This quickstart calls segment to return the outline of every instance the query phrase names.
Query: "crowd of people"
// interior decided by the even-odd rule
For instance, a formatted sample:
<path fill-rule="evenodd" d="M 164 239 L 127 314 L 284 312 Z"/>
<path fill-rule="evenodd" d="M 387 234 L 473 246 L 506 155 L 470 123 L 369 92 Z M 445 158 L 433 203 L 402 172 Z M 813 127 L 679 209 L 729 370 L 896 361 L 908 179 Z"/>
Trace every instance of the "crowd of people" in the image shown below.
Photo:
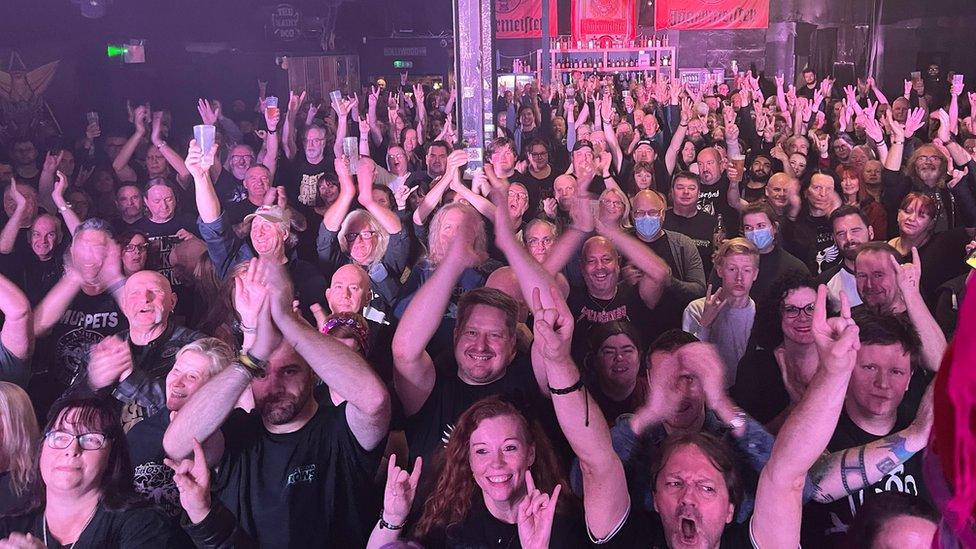
<path fill-rule="evenodd" d="M 59 143 L 11 142 L 0 162 L 4 209 L 0 248 L 0 547 L 585 547 L 961 547 L 976 547 L 973 409 L 976 303 L 965 301 L 976 220 L 976 94 L 935 65 L 888 98 L 870 77 L 845 87 L 806 68 L 796 86 L 748 72 L 695 84 L 573 71 L 571 83 L 499 89 L 484 165 L 470 165 L 455 124 L 455 92 L 401 80 L 398 86 L 374 85 L 324 103 L 284 89 L 280 111 L 262 84 L 256 102 L 199 100 L 200 121 L 174 121 L 170 111 L 131 105 L 128 124 L 104 129 L 93 119 L 82 136 Z M 216 142 L 206 150 L 187 131 L 196 122 L 216 127 Z"/>

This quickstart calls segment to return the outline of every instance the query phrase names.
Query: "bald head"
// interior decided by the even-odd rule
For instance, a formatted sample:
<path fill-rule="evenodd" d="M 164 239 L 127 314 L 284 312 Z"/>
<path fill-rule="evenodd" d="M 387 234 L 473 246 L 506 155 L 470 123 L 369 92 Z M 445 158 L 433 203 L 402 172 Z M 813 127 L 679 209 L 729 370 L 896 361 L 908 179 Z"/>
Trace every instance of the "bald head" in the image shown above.
<path fill-rule="evenodd" d="M 523 296 L 518 279 L 513 269 L 509 266 L 504 266 L 492 272 L 485 283 L 485 287 L 496 289 L 514 299 L 519 304 L 518 318 L 519 322 L 526 322 L 528 317 L 528 308 Z"/>
<path fill-rule="evenodd" d="M 330 285 L 326 290 L 326 297 L 331 313 L 345 312 L 350 313 L 361 313 L 370 300 L 370 280 L 367 272 L 357 264 L 348 264 L 337 269 L 332 278 Z"/>
<path fill-rule="evenodd" d="M 176 295 L 173 291 L 170 283 L 166 277 L 157 272 L 149 270 L 143 270 L 132 274 L 125 283 L 122 303 L 124 312 L 130 325 L 130 331 L 135 335 L 151 333 L 154 328 L 165 326 L 176 304 Z"/>

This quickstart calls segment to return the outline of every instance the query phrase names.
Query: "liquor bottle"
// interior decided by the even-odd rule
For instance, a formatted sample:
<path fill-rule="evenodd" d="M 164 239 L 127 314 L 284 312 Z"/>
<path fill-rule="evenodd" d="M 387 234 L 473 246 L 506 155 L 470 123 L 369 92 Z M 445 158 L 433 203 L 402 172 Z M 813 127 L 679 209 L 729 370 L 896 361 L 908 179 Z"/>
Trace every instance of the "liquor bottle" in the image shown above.
<path fill-rule="evenodd" d="M 713 234 L 713 245 L 717 248 L 726 238 L 726 231 L 724 226 L 722 214 L 717 214 L 716 219 L 716 223 Z"/>

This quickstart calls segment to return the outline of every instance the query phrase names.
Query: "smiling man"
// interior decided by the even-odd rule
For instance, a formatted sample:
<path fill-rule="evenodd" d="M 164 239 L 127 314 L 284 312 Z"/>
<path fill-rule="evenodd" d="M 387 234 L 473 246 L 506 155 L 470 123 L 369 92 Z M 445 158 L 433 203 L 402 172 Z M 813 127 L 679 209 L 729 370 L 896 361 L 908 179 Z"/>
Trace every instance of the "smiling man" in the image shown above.
<path fill-rule="evenodd" d="M 116 351 L 122 356 L 117 362 L 91 361 L 87 369 L 87 386 L 94 391 L 107 390 L 123 404 L 122 419 L 125 430 L 162 409 L 166 404 L 164 381 L 175 362 L 177 351 L 186 344 L 205 336 L 200 333 L 169 321 L 177 302 L 176 295 L 166 278 L 157 272 L 145 270 L 137 272 L 127 279 L 121 295 L 122 310 L 129 324 L 129 329 L 120 333 L 118 339 L 127 344 Z M 128 364 L 124 369 L 122 363 Z"/>

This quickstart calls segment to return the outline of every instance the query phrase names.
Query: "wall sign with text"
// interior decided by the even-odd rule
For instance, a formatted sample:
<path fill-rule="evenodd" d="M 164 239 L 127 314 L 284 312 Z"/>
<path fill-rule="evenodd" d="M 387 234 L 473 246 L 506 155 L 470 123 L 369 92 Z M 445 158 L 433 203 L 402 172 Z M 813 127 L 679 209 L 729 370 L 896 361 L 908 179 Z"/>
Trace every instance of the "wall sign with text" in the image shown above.
<path fill-rule="evenodd" d="M 769 0 L 655 0 L 655 28 L 659 30 L 668 29 L 679 30 L 753 29 L 767 28 L 769 23 Z"/>
<path fill-rule="evenodd" d="M 585 44 L 592 40 L 596 43 L 607 37 L 614 41 L 625 42 L 634 38 L 636 34 L 636 0 L 577 0 L 572 3 L 573 10 L 572 17 L 572 38 Z"/>
<path fill-rule="evenodd" d="M 502 39 L 541 38 L 542 34 L 542 0 L 495 0 L 495 38 Z M 549 0 L 549 10 L 550 36 L 556 36 L 558 24 L 556 4 L 558 0 Z"/>

